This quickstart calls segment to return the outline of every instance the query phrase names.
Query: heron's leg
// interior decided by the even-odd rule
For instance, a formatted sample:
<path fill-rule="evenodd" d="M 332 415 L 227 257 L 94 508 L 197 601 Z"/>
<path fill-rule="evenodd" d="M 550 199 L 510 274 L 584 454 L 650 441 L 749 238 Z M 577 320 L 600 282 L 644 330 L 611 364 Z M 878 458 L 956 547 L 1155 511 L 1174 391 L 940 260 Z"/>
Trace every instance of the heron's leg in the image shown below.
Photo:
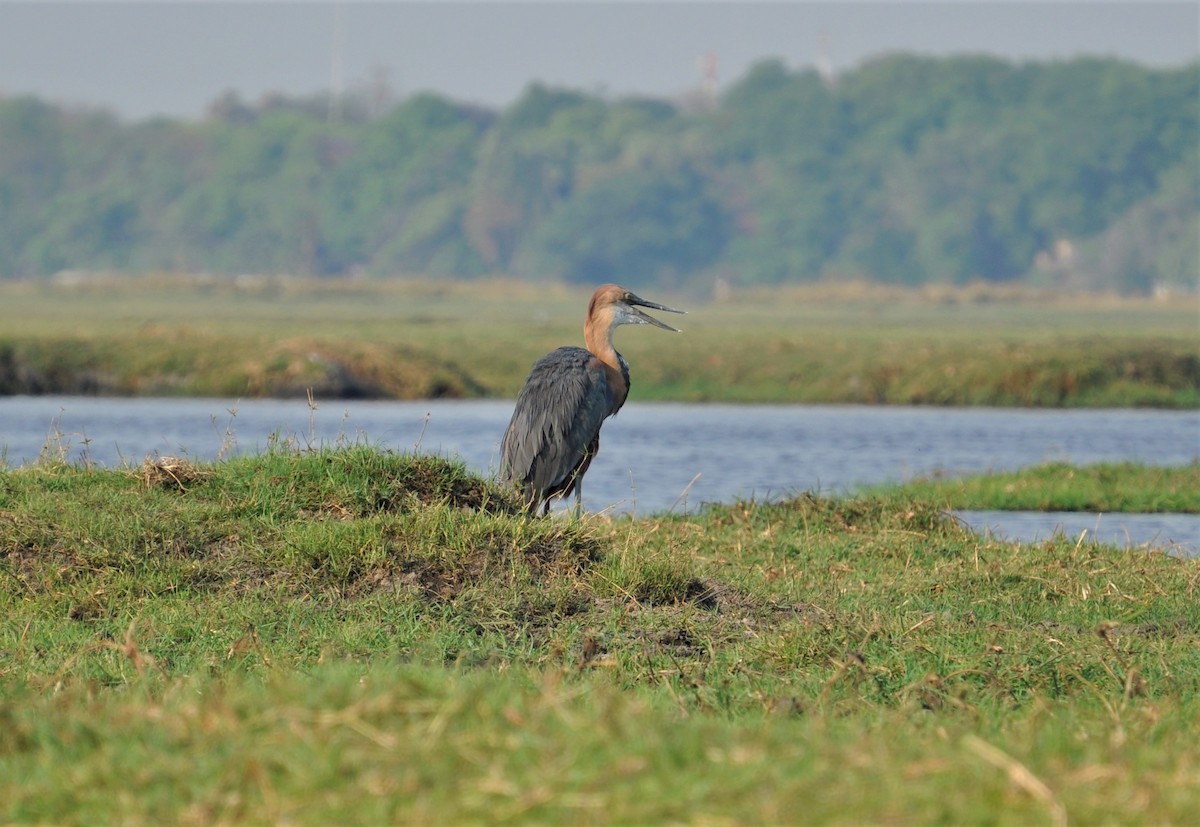
<path fill-rule="evenodd" d="M 575 489 L 575 519 L 580 520 L 582 513 L 582 505 L 581 480 L 576 478 Z"/>
<path fill-rule="evenodd" d="M 546 501 L 542 499 L 534 492 L 528 490 L 525 492 L 524 507 L 525 514 L 529 517 L 535 518 L 543 516 Z"/>

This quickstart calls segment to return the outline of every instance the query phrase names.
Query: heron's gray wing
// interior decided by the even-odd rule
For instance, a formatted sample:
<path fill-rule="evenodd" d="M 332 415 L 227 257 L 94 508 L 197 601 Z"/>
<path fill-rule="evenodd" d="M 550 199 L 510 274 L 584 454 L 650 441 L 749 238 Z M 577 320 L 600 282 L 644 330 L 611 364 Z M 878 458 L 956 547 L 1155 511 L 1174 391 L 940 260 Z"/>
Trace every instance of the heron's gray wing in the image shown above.
<path fill-rule="evenodd" d="M 603 369 L 593 355 L 583 348 L 564 346 L 538 360 L 518 397 L 513 415 L 501 444 L 501 476 L 524 488 L 527 499 L 541 499 L 547 491 L 563 482 L 581 460 L 588 446 L 598 433 L 604 419 L 611 411 L 613 394 Z"/>

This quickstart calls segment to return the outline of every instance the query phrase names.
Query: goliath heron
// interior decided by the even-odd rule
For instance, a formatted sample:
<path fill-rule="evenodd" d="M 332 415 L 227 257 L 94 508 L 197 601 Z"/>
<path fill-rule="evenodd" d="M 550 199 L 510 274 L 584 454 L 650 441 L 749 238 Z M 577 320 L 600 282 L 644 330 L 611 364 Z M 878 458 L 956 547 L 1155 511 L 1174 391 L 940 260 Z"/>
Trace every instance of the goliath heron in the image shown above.
<path fill-rule="evenodd" d="M 627 399 L 630 383 L 628 362 L 613 348 L 613 332 L 621 324 L 651 324 L 674 333 L 680 331 L 638 310 L 638 306 L 677 314 L 686 312 L 642 299 L 630 291 L 613 283 L 598 287 L 590 301 L 584 326 L 586 348 L 563 346 L 537 360 L 517 399 L 516 407 L 501 444 L 499 475 L 519 489 L 529 514 L 535 516 L 547 513 L 551 497 L 575 495 L 577 516 L 581 510 L 581 480 L 598 450 L 602 420 L 617 413 Z"/>

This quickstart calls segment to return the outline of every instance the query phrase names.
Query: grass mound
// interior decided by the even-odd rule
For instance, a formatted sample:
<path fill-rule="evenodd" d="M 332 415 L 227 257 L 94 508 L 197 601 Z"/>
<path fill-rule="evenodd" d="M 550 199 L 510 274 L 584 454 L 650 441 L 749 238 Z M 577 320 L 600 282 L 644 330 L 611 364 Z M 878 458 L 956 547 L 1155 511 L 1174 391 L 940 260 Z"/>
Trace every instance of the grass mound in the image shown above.
<path fill-rule="evenodd" d="M 399 455 L 362 446 L 299 453 L 279 451 L 200 466 L 176 457 L 158 457 L 126 472 L 50 463 L 0 473 L 0 565 L 28 603 L 13 606 L 54 620 L 39 628 L 47 644 L 36 657 L 90 674 L 89 662 L 104 661 L 102 681 L 116 680 L 114 650 L 92 648 L 83 660 L 74 660 L 70 650 L 88 639 L 121 640 L 132 622 L 170 638 L 161 643 L 185 664 L 216 657 L 220 649 L 194 645 L 214 624 L 234 650 L 249 629 L 264 652 L 263 662 L 304 660 L 309 652 L 285 653 L 298 629 L 314 632 L 315 645 L 347 654 L 361 648 L 346 641 L 347 623 L 357 612 L 367 618 L 356 631 L 372 640 L 368 650 L 389 634 L 400 649 L 439 649 L 438 657 L 454 657 L 479 645 L 458 638 L 495 635 L 502 649 L 514 635 L 534 646 L 555 635 L 578 636 L 566 620 L 608 607 L 614 596 L 651 605 L 693 604 L 714 610 L 734 599 L 731 587 L 701 576 L 682 552 L 613 554 L 609 523 L 525 519 L 512 493 L 440 457 Z"/>
<path fill-rule="evenodd" d="M 220 465 L 221 474 L 213 476 L 200 496 L 229 504 L 237 513 L 276 517 L 323 515 L 330 518 L 354 518 L 383 513 L 398 513 L 432 505 L 514 514 L 520 510 L 509 493 L 480 479 L 461 464 L 433 456 L 395 454 L 363 445 L 343 449 L 301 453 L 282 451 L 259 456 L 230 459 Z"/>

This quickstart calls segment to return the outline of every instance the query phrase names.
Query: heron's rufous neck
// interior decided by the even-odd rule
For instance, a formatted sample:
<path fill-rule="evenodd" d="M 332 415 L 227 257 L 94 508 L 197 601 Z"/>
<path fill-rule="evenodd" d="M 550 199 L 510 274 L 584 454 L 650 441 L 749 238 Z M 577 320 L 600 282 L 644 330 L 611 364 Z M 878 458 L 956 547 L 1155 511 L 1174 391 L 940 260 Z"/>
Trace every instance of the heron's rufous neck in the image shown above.
<path fill-rule="evenodd" d="M 612 305 L 603 305 L 597 308 L 593 302 L 584 326 L 584 338 L 588 350 L 604 364 L 610 384 L 617 392 L 617 396 L 622 399 L 627 391 L 626 383 L 622 372 L 618 355 L 613 345 L 612 336 L 615 328 L 614 319 L 614 311 Z"/>

